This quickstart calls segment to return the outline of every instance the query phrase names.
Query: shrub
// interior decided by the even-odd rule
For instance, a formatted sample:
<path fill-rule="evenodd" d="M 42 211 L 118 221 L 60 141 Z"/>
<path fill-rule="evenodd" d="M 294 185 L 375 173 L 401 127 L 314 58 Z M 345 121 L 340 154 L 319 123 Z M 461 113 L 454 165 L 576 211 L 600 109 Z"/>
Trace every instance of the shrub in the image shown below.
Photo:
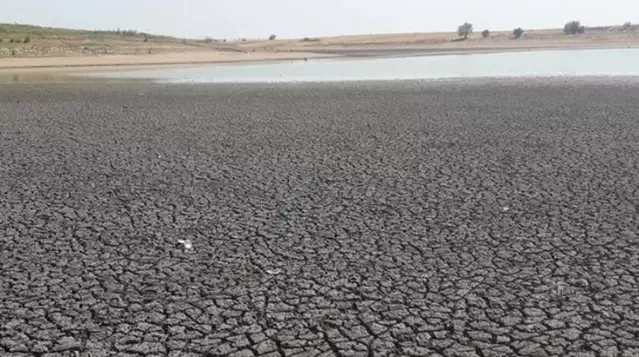
<path fill-rule="evenodd" d="M 213 43 L 213 38 L 209 37 L 206 37 L 204 40 L 205 43 Z"/>
<path fill-rule="evenodd" d="M 626 30 L 630 29 L 632 27 L 632 23 L 630 22 L 626 22 L 621 26 L 621 30 L 625 31 Z"/>
<path fill-rule="evenodd" d="M 125 30 L 120 32 L 122 36 L 137 36 L 138 34 L 137 30 Z"/>
<path fill-rule="evenodd" d="M 30 43 L 31 41 L 30 36 L 26 36 L 23 40 L 23 43 L 26 44 Z"/>
<path fill-rule="evenodd" d="M 524 32 L 524 30 L 520 27 L 513 29 L 513 35 L 515 39 L 518 39 L 522 37 Z"/>
<path fill-rule="evenodd" d="M 482 33 L 481 33 L 483 38 L 488 38 L 490 36 L 490 32 L 487 28 L 486 30 L 482 31 Z"/>
<path fill-rule="evenodd" d="M 15 43 L 15 41 L 13 38 L 9 40 L 9 43 Z"/>
<path fill-rule="evenodd" d="M 580 21 L 571 21 L 567 23 L 566 23 L 564 27 L 564 33 L 567 35 L 572 35 L 585 32 L 585 26 L 581 25 Z"/>
<path fill-rule="evenodd" d="M 269 40 L 271 40 L 271 41 L 276 39 L 276 36 L 277 35 L 273 34 L 269 36 Z"/>
<path fill-rule="evenodd" d="M 316 42 L 320 41 L 320 38 L 314 38 L 304 37 L 302 40 L 302 42 Z"/>
<path fill-rule="evenodd" d="M 465 22 L 465 23 L 459 26 L 457 32 L 458 36 L 462 37 L 465 39 L 467 39 L 468 35 L 473 32 L 473 25 L 467 22 Z"/>

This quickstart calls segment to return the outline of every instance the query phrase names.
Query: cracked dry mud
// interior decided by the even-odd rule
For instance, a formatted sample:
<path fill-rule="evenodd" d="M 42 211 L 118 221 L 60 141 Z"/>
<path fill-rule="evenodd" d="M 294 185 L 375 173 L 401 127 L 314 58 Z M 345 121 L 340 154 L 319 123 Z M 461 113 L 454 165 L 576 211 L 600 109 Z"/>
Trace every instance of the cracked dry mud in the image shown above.
<path fill-rule="evenodd" d="M 637 240 L 639 191 L 639 84 L 589 81 L 531 81 L 525 84 L 514 81 L 423 84 L 396 83 L 227 86 L 114 85 L 110 86 L 1 86 L 0 92 L 0 355 L 9 357 L 118 356 L 376 356 L 559 356 L 588 357 L 639 356 L 639 244 Z"/>

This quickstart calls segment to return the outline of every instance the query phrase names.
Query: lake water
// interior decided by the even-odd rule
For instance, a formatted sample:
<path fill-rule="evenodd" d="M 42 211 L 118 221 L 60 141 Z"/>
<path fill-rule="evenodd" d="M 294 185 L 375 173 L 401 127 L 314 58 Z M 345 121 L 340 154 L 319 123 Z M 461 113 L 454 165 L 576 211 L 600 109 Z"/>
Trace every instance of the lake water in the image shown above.
<path fill-rule="evenodd" d="M 105 76 L 115 78 L 140 78 L 153 79 L 161 82 L 230 83 L 274 82 L 303 82 L 369 80 L 434 79 L 496 77 L 524 77 L 571 76 L 632 76 L 639 75 L 639 49 L 608 49 L 604 50 L 564 50 L 452 55 L 354 59 L 311 59 L 307 61 L 282 62 L 238 65 L 209 65 L 192 67 L 170 68 L 94 73 L 86 74 L 90 76 Z"/>

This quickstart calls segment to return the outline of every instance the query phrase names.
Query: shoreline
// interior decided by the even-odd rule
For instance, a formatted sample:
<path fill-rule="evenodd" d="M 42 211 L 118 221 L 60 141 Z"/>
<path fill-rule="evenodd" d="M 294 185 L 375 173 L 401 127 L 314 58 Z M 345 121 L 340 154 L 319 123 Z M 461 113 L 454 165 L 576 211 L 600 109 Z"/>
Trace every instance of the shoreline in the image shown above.
<path fill-rule="evenodd" d="M 460 49 L 438 48 L 429 49 L 417 48 L 375 49 L 376 48 L 366 49 L 333 50 L 317 51 L 314 53 L 333 54 L 338 55 L 343 58 L 376 58 L 401 57 L 439 56 L 505 53 L 529 52 L 538 51 L 567 51 L 590 50 L 601 50 L 628 49 L 639 48 L 639 44 L 612 44 L 610 45 L 592 45 L 588 46 L 560 45 L 538 46 L 482 47 L 471 47 Z"/>
<path fill-rule="evenodd" d="M 124 55 L 81 57 L 41 57 L 0 59 L 0 74 L 14 73 L 55 72 L 75 72 L 85 70 L 119 70 L 129 68 L 156 68 L 180 66 L 214 64 L 236 64 L 302 60 L 307 59 L 334 58 L 339 56 L 304 52 L 285 52 L 243 53 L 243 55 L 214 52 L 187 52 L 185 53 L 171 53 L 159 55 Z"/>
<path fill-rule="evenodd" d="M 170 68 L 187 66 L 212 65 L 238 65 L 268 63 L 275 63 L 285 61 L 298 61 L 308 59 L 349 59 L 462 55 L 543 51 L 601 50 L 610 49 L 622 49 L 639 48 L 639 44 L 631 43 L 615 43 L 611 44 L 566 44 L 530 46 L 492 46 L 456 48 L 447 47 L 373 46 L 366 46 L 351 48 L 329 48 L 322 50 L 313 49 L 308 52 L 291 51 L 273 52 L 228 53 L 214 52 L 200 52 L 172 53 L 152 55 L 123 55 L 80 57 L 38 57 L 16 58 L 0 58 L 0 75 L 44 73 L 75 73 L 85 71 L 105 71 Z"/>

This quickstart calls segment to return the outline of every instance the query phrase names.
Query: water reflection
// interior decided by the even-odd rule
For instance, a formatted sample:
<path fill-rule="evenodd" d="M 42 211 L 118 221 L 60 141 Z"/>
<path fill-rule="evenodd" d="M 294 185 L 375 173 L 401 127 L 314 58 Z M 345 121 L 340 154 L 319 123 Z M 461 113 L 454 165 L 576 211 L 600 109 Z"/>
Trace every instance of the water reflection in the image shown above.
<path fill-rule="evenodd" d="M 237 82 L 270 82 L 376 80 L 417 79 L 437 79 L 456 78 L 554 76 L 620 76 L 639 75 L 639 49 L 607 49 L 605 50 L 584 50 L 540 51 L 432 56 L 394 57 L 389 58 L 320 60 L 234 65 L 214 65 L 191 67 L 136 70 L 115 72 L 87 73 L 91 76 L 121 78 L 152 78 L 164 82 Z"/>

